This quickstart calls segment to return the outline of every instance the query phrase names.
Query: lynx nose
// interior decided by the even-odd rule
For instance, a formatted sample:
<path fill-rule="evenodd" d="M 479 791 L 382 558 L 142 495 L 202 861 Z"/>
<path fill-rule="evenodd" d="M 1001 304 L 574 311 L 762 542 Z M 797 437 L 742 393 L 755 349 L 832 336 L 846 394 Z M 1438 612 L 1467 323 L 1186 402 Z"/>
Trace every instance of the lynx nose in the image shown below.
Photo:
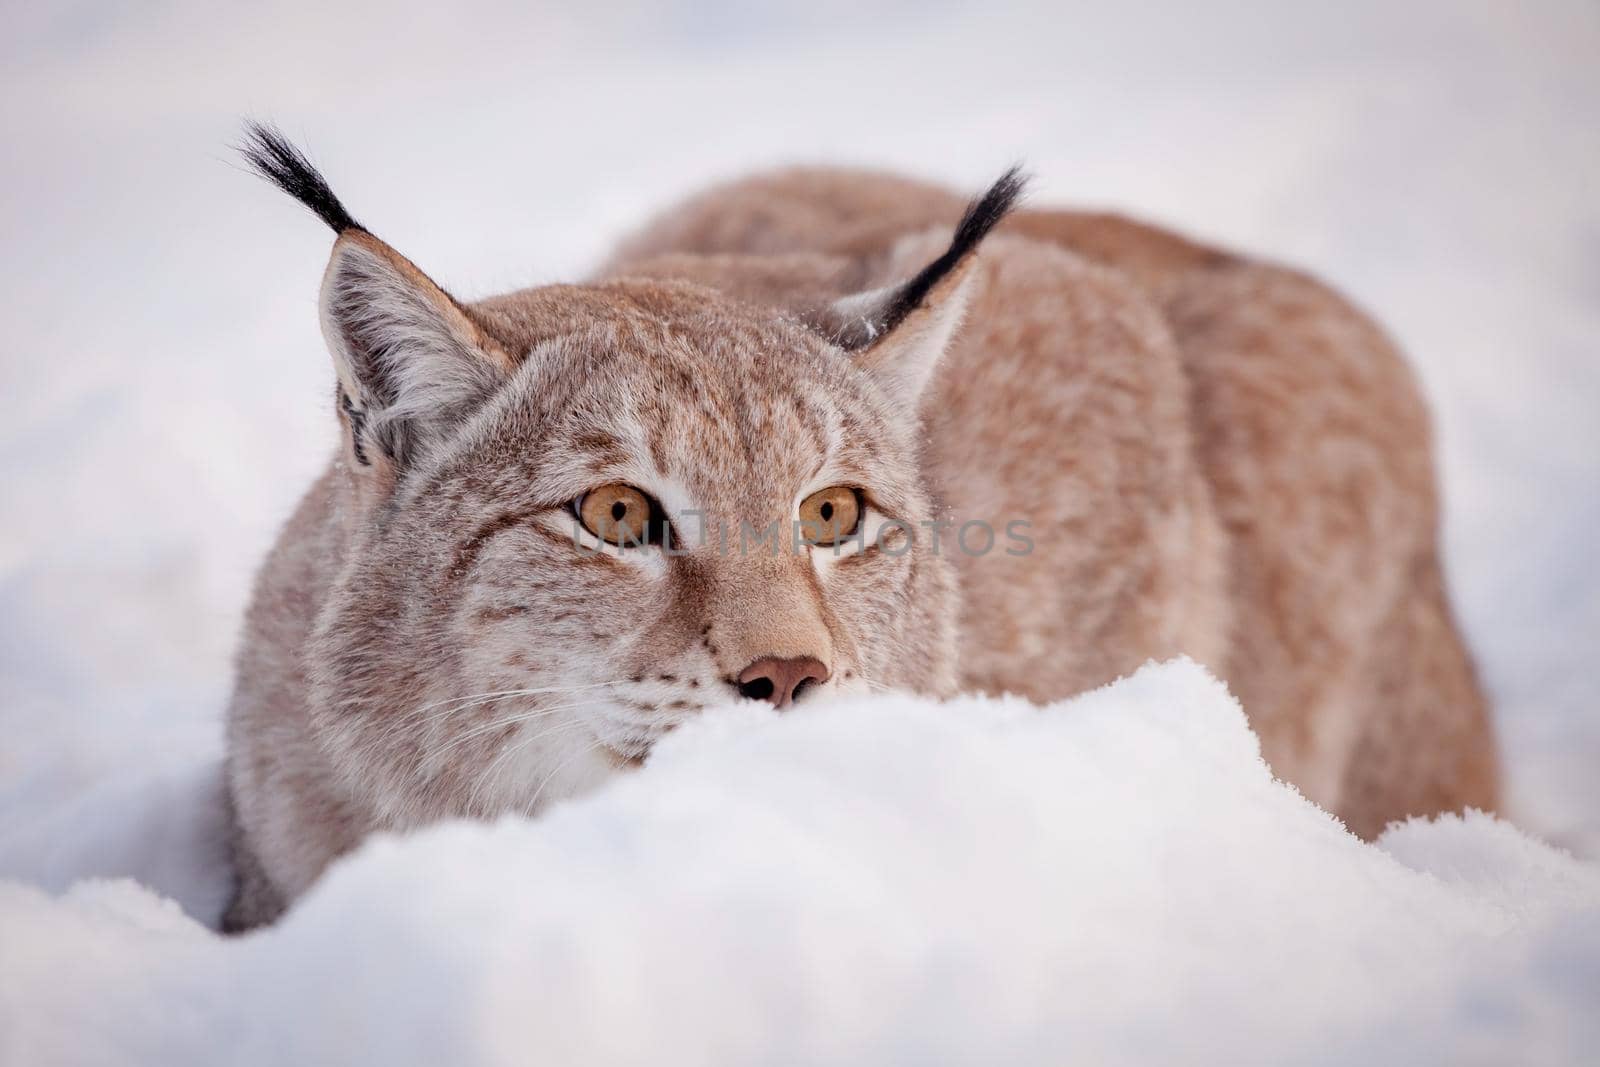
<path fill-rule="evenodd" d="M 830 672 L 820 661 L 812 657 L 793 657 L 789 658 L 763 657 L 749 664 L 738 676 L 736 683 L 742 697 L 767 700 L 780 708 L 790 704 L 806 684 L 827 682 Z"/>

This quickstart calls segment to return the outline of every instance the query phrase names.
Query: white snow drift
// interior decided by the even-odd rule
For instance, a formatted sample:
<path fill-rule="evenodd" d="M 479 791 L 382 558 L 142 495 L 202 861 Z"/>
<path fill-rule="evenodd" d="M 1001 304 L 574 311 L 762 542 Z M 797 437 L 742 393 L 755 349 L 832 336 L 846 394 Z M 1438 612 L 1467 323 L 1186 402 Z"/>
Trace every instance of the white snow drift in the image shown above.
<path fill-rule="evenodd" d="M 243 939 L 222 939 L 131 880 L 82 883 L 58 899 L 18 883 L 0 887 L 0 1061 L 8 1063 L 829 1063 L 1408 1062 L 1574 1062 L 1600 1044 L 1600 872 L 1484 816 L 1405 825 L 1370 847 L 1268 773 L 1237 703 L 1197 665 L 1176 661 L 1046 710 L 1013 700 L 876 697 L 781 715 L 750 703 L 721 710 L 669 737 L 641 772 L 539 819 L 447 825 L 404 839 L 378 839 L 334 869 L 280 926 Z M 187 892 L 205 900 L 219 876 L 200 832 Z"/>

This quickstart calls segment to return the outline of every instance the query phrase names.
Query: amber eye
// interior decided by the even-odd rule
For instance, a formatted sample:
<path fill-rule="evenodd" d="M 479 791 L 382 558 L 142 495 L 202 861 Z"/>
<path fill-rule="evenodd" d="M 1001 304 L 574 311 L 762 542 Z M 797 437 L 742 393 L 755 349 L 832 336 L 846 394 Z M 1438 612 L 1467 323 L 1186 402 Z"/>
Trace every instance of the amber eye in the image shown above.
<path fill-rule="evenodd" d="M 802 533 L 806 541 L 818 546 L 832 546 L 854 534 L 859 524 L 862 508 L 859 492 L 851 487 L 835 486 L 818 491 L 806 498 L 800 505 L 799 512 Z"/>
<path fill-rule="evenodd" d="M 622 484 L 611 484 L 589 491 L 574 502 L 574 509 L 580 522 L 591 534 L 614 545 L 634 547 L 649 543 L 662 543 L 665 539 L 666 523 L 659 507 L 650 497 L 634 487 Z"/>

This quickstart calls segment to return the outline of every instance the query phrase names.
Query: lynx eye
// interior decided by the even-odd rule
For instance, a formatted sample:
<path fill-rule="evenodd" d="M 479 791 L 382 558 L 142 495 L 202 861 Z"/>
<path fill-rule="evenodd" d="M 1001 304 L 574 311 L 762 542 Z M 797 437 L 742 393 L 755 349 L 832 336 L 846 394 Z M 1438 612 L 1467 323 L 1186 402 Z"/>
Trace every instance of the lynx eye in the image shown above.
<path fill-rule="evenodd" d="M 856 489 L 844 486 L 834 486 L 819 491 L 807 497 L 800 505 L 799 518 L 803 535 L 807 542 L 820 546 L 834 545 L 854 534 L 859 526 L 862 509 L 860 494 Z"/>
<path fill-rule="evenodd" d="M 612 545 L 636 547 L 649 543 L 665 543 L 667 525 L 664 515 L 654 500 L 638 489 L 624 484 L 611 484 L 589 491 L 573 503 L 576 516 L 588 532 Z"/>

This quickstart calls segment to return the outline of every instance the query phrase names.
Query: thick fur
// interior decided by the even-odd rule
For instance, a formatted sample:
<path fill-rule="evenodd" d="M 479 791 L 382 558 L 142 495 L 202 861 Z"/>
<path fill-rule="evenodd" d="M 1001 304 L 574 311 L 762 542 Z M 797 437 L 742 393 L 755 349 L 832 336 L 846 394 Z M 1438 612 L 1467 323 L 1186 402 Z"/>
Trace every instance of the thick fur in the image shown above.
<path fill-rule="evenodd" d="M 397 373 L 387 398 L 361 379 L 344 384 L 339 321 L 327 326 L 342 385 L 405 413 L 405 452 L 357 454 L 363 428 L 345 412 L 342 452 L 300 506 L 261 573 L 246 627 L 229 727 L 229 773 L 241 887 L 225 925 L 240 930 L 271 919 L 365 835 L 451 817 L 537 810 L 633 766 L 656 737 L 709 703 L 733 698 L 738 671 L 761 656 L 815 656 L 830 676 L 804 699 L 896 686 L 939 696 L 967 688 L 1053 700 L 1111 680 L 1150 659 L 1186 653 L 1212 666 L 1239 694 L 1275 770 L 1369 837 L 1390 819 L 1497 802 L 1495 752 L 1484 702 L 1452 619 L 1439 572 L 1428 422 L 1410 373 L 1379 330 L 1331 291 L 1291 271 L 1229 256 L 1118 218 L 1050 211 L 1014 213 L 975 255 L 959 254 L 885 330 L 840 334 L 950 252 L 963 199 L 934 187 L 869 173 L 796 169 L 712 190 L 668 214 L 624 245 L 598 281 L 455 305 L 420 274 L 413 281 L 438 313 L 415 347 L 387 334 L 386 365 L 448 353 L 483 361 L 432 386 Z M 569 503 L 589 487 L 624 481 L 655 494 L 685 541 L 682 553 L 575 545 Z M 904 521 L 882 548 L 739 547 L 740 532 L 788 522 L 807 493 L 840 483 L 864 490 L 870 535 Z M 448 410 L 417 409 L 444 388 Z"/>

